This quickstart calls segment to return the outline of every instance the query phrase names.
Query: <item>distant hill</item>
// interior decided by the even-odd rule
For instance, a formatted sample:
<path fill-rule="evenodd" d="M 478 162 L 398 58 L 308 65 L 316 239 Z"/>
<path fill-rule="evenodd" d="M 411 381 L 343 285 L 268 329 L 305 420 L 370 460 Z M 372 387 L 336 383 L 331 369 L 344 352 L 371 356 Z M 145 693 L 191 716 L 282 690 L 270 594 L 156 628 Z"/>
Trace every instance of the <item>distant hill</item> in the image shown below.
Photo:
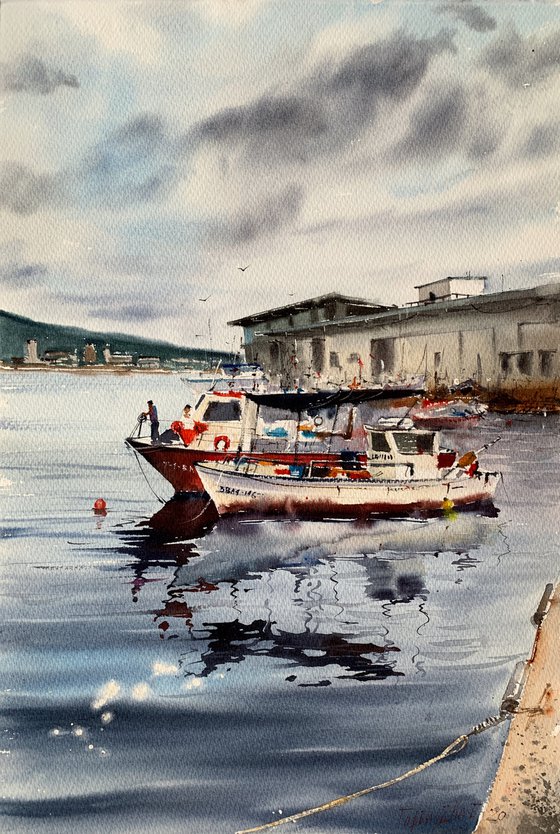
<path fill-rule="evenodd" d="M 105 333 L 67 326 L 39 322 L 14 314 L 0 310 L 0 360 L 10 363 L 16 358 L 24 357 L 27 340 L 34 339 L 38 341 L 38 353 L 41 357 L 46 350 L 73 353 L 76 349 L 81 365 L 84 347 L 88 344 L 94 344 L 97 351 L 98 362 L 103 363 L 103 349 L 108 344 L 112 353 L 131 353 L 135 361 L 139 357 L 159 357 L 162 366 L 176 360 L 187 360 L 194 368 L 214 363 L 220 360 L 227 361 L 231 359 L 231 354 L 207 349 L 179 346 L 163 341 L 153 341 L 139 337 L 116 333 Z"/>

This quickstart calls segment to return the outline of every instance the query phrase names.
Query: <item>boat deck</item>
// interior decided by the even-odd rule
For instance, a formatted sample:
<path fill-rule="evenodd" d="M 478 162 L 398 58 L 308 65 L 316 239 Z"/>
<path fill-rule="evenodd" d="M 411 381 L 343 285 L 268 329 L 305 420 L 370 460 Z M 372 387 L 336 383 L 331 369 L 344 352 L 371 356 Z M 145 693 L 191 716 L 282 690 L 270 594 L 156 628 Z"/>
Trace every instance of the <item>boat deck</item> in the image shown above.
<path fill-rule="evenodd" d="M 487 802 L 475 830 L 475 834 L 527 834 L 531 833 L 554 834 L 560 830 L 560 589 L 557 585 L 547 614 L 538 633 L 525 687 L 518 712 L 511 723 L 503 755 Z"/>

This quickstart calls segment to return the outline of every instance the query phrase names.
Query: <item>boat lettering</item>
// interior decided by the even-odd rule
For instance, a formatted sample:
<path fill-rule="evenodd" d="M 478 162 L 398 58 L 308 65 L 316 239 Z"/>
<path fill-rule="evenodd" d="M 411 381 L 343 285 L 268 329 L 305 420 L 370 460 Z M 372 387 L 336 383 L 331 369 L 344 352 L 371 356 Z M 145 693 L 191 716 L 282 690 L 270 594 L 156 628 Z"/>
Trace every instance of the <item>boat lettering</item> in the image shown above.
<path fill-rule="evenodd" d="M 220 485 L 219 488 L 219 492 L 229 494 L 242 496 L 253 497 L 257 497 L 263 494 L 259 493 L 253 490 L 248 490 Z"/>

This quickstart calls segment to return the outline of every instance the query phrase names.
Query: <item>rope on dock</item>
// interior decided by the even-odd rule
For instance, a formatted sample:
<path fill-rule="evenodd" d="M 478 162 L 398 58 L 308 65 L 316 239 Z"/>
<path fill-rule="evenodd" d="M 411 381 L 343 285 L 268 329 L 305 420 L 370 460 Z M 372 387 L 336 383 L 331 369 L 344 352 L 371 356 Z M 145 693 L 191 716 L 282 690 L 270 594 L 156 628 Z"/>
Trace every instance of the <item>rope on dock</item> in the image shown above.
<path fill-rule="evenodd" d="M 489 717 L 472 728 L 469 732 L 458 737 L 438 755 L 418 765 L 412 769 L 390 780 L 352 793 L 307 810 L 297 813 L 254 827 L 237 831 L 236 834 L 251 834 L 262 831 L 288 823 L 294 823 L 309 816 L 335 808 L 367 794 L 392 786 L 413 776 L 442 760 L 463 750 L 466 746 L 470 737 L 479 734 L 492 727 L 496 726 L 511 717 L 511 713 L 502 710 L 499 715 Z"/>

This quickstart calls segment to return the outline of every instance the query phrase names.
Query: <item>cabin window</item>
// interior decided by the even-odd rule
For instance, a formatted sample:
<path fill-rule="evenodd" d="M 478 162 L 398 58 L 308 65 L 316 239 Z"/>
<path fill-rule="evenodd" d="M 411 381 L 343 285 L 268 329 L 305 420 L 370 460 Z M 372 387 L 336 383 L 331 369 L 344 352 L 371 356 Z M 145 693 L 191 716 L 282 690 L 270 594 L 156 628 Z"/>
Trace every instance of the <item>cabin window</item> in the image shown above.
<path fill-rule="evenodd" d="M 207 407 L 204 414 L 203 421 L 212 422 L 228 422 L 239 421 L 241 418 L 241 403 L 236 399 L 229 400 L 210 402 Z"/>
<path fill-rule="evenodd" d="M 553 376 L 553 370 L 555 350 L 539 350 L 538 354 L 539 356 L 539 373 L 541 377 L 549 377 Z"/>
<path fill-rule="evenodd" d="M 412 454 L 433 454 L 434 434 L 418 434 L 406 432 L 397 432 L 393 434 L 398 451 L 403 455 Z"/>
<path fill-rule="evenodd" d="M 329 357 L 329 364 L 331 368 L 341 368 L 340 363 L 339 354 L 336 352 L 330 352 Z"/>
<path fill-rule="evenodd" d="M 370 435 L 371 451 L 379 453 L 390 453 L 391 449 L 386 437 L 386 435 L 382 432 L 371 432 Z"/>
<path fill-rule="evenodd" d="M 358 361 L 360 357 L 358 353 L 351 353 L 348 358 L 348 362 L 353 363 L 358 362 Z"/>
<path fill-rule="evenodd" d="M 532 373 L 533 363 L 533 351 L 529 352 L 522 352 L 517 355 L 517 367 L 520 373 L 529 377 Z"/>

